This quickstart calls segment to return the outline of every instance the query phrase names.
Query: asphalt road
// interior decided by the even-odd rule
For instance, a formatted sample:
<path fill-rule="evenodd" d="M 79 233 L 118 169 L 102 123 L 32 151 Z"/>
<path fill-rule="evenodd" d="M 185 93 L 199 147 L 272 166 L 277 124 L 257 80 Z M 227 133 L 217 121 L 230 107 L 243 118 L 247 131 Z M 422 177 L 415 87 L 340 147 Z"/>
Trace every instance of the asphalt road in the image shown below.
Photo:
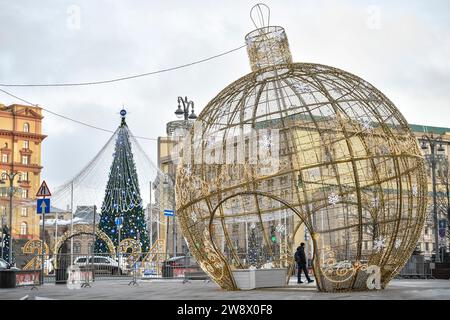
<path fill-rule="evenodd" d="M 258 290 L 228 292 L 220 289 L 217 285 L 212 282 L 206 283 L 201 280 L 195 280 L 183 285 L 182 280 L 170 279 L 138 280 L 138 285 L 129 285 L 130 280 L 117 279 L 94 281 L 89 288 L 73 289 L 69 288 L 65 285 L 46 284 L 32 291 L 30 287 L 20 287 L 12 289 L 0 289 L 0 300 L 7 300 L 32 299 L 39 300 L 53 299 L 62 300 L 122 300 L 126 299 L 137 300 L 225 300 L 229 299 L 238 300 L 329 300 L 357 300 L 405 300 L 418 299 L 423 300 L 450 299 L 450 280 L 392 280 L 388 288 L 380 291 L 333 293 L 321 293 L 317 291 L 314 283 L 297 285 L 293 277 L 289 286 L 278 288 L 256 289 Z"/>

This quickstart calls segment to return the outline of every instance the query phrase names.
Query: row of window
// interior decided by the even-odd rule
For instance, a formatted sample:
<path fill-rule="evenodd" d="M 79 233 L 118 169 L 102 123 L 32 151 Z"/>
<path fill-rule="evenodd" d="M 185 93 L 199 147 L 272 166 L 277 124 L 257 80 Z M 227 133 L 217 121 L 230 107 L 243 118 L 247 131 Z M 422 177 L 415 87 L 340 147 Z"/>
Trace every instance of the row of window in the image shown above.
<path fill-rule="evenodd" d="M 21 163 L 27 165 L 30 163 L 30 156 L 28 155 L 23 155 L 21 159 Z M 8 154 L 2 154 L 2 163 L 7 163 L 9 162 L 9 158 Z"/>
<path fill-rule="evenodd" d="M 28 217 L 28 207 L 22 207 L 21 209 L 20 216 L 23 217 Z M 1 206 L 0 209 L 0 214 L 3 213 L 6 215 L 6 208 L 5 206 Z"/>
<path fill-rule="evenodd" d="M 417 249 L 427 252 L 431 252 L 435 250 L 435 246 L 434 243 L 426 242 L 424 243 L 424 247 L 423 245 L 420 241 L 417 245 Z M 369 249 L 369 241 L 364 241 L 363 244 L 364 249 L 367 250 Z"/>
<path fill-rule="evenodd" d="M 22 188 L 20 194 L 21 198 L 25 199 L 29 197 L 29 190 Z M 9 196 L 8 192 L 8 188 L 0 188 L 0 197 L 7 197 Z"/>
<path fill-rule="evenodd" d="M 74 242 L 73 245 L 73 253 L 81 253 L 82 245 L 80 242 Z M 88 253 L 91 253 L 92 249 L 92 244 L 90 241 L 87 245 L 88 249 Z"/>

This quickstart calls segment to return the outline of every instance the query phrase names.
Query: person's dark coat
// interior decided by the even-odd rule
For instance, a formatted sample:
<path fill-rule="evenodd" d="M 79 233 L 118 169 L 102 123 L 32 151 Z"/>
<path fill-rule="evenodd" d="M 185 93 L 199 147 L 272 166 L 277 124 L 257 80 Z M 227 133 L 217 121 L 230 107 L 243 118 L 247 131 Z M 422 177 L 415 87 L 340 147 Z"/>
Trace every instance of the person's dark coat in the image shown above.
<path fill-rule="evenodd" d="M 300 246 L 299 246 L 295 254 L 295 261 L 300 265 L 306 265 L 306 257 L 304 249 L 304 247 Z"/>

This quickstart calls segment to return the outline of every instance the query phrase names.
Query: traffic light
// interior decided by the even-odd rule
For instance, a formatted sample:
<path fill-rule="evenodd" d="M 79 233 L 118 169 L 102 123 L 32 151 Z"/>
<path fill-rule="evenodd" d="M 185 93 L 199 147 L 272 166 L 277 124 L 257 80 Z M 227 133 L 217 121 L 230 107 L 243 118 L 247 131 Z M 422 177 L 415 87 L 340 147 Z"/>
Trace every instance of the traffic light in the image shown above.
<path fill-rule="evenodd" d="M 276 242 L 275 227 L 276 226 L 271 226 L 271 240 L 274 244 Z"/>

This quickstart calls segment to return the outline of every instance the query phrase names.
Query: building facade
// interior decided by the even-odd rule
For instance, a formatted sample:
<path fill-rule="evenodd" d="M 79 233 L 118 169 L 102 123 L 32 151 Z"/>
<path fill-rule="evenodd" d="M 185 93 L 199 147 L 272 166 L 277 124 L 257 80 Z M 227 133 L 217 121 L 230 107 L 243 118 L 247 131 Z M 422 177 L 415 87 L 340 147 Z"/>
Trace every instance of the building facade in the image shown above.
<path fill-rule="evenodd" d="M 182 120 L 167 122 L 166 129 L 167 136 L 163 137 L 158 137 L 158 167 L 163 175 L 157 178 L 153 185 L 155 196 L 155 205 L 152 210 L 155 214 L 155 209 L 159 212 L 158 216 L 159 223 L 152 222 L 152 233 L 158 233 L 158 238 L 165 241 L 166 245 L 166 252 L 170 253 L 174 252 L 179 255 L 186 253 L 187 247 L 181 232 L 177 218 L 176 211 L 173 217 L 164 215 L 164 209 L 170 209 L 175 211 L 175 188 L 176 162 L 174 158 L 174 148 L 181 141 L 192 125 L 191 121 Z"/>
<path fill-rule="evenodd" d="M 419 145 L 422 145 L 423 135 L 434 136 L 434 138 L 441 137 L 442 141 L 443 152 L 437 152 L 439 159 L 436 166 L 436 175 L 437 205 L 438 219 L 447 219 L 447 227 L 450 216 L 450 203 L 449 182 L 450 168 L 449 170 L 450 152 L 450 128 L 418 125 L 413 124 L 409 126 L 418 140 Z M 435 254 L 435 235 L 438 230 L 435 225 L 433 205 L 433 196 L 432 173 L 431 166 L 427 160 L 428 191 L 429 196 L 427 210 L 428 216 L 416 249 L 417 252 L 425 256 L 425 260 L 432 260 Z M 449 233 L 448 228 L 445 237 L 439 237 L 439 245 L 440 249 L 448 253 L 450 249 Z M 429 147 L 422 151 L 425 158 L 428 159 L 431 151 Z"/>
<path fill-rule="evenodd" d="M 448 218 L 448 212 L 450 207 L 449 180 L 450 171 L 448 167 L 449 158 L 450 132 L 450 128 L 442 128 L 417 125 L 409 125 L 419 144 L 423 135 L 432 133 L 436 136 L 442 136 L 445 151 L 441 156 L 441 161 L 437 168 L 437 181 L 439 213 L 439 218 Z M 418 242 L 416 251 L 425 256 L 425 259 L 430 260 L 435 252 L 435 233 L 436 231 L 433 213 L 433 198 L 431 174 L 431 167 L 428 167 L 428 186 L 429 192 L 428 209 L 428 217 L 420 238 Z M 168 125 L 167 133 L 167 137 L 160 137 L 158 141 L 158 163 L 159 167 L 163 173 L 174 179 L 176 171 L 176 167 L 171 156 L 175 143 L 172 127 Z M 164 217 L 160 209 L 160 229 L 161 238 L 167 239 L 167 247 L 168 252 L 172 252 L 174 238 L 176 240 L 178 249 L 182 244 L 178 243 L 182 237 L 178 226 L 173 226 L 174 221 L 176 224 L 178 219 L 170 217 Z M 244 248 L 248 246 L 249 232 L 247 229 L 241 226 L 233 228 L 231 240 L 233 246 L 237 248 Z M 313 253 L 312 243 L 307 229 L 302 225 L 295 234 L 292 244 L 294 248 L 302 242 L 307 243 L 307 255 L 312 259 Z M 369 252 L 374 248 L 375 232 L 370 224 L 365 224 L 363 231 L 363 241 L 362 250 Z M 289 188 L 293 188 L 297 187 L 296 183 L 285 179 L 289 177 L 281 177 L 279 181 L 268 180 L 268 188 L 272 187 L 284 192 L 289 193 Z M 156 195 L 164 205 L 165 207 L 170 208 L 170 194 L 175 192 L 168 189 L 166 195 Z M 447 232 L 447 236 L 441 240 L 441 245 L 448 253 L 449 249 L 449 239 Z M 271 234 L 276 232 L 277 225 L 274 221 L 271 225 L 269 222 L 265 229 L 270 230 Z M 296 225 L 300 222 L 298 217 L 294 215 L 290 224 Z M 425 158 L 431 151 L 429 150 L 423 150 Z M 345 260 L 346 253 L 342 253 L 342 259 Z M 353 235 L 347 234 L 347 238 Z M 387 166 L 385 170 L 390 170 Z"/>
<path fill-rule="evenodd" d="M 13 210 L 12 227 L 12 236 L 15 242 L 22 242 L 40 238 L 39 229 L 39 219 L 32 201 L 34 199 L 41 182 L 40 174 L 42 169 L 41 160 L 41 145 L 46 136 L 42 134 L 42 108 L 15 104 L 8 106 L 0 104 L 0 173 L 19 173 L 14 180 Z M 6 216 L 9 225 L 9 181 L 6 179 L 0 186 L 0 215 Z"/>

